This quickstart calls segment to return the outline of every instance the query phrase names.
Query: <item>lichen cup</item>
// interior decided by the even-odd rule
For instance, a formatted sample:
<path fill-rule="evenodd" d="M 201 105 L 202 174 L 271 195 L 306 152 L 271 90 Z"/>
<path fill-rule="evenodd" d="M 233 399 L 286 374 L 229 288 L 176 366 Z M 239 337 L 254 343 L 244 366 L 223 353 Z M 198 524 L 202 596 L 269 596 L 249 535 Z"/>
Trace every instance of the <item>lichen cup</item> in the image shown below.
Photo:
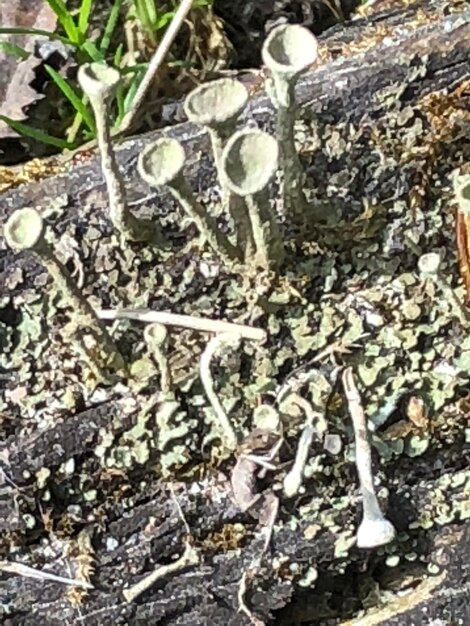
<path fill-rule="evenodd" d="M 269 186 L 276 173 L 278 164 L 278 145 L 275 139 L 266 132 L 255 129 L 244 129 L 233 134 L 225 146 L 222 156 L 221 163 L 226 181 L 231 193 L 243 198 L 247 208 L 255 247 L 255 256 L 256 262 L 265 267 L 280 265 L 284 258 L 284 249 L 277 222 L 277 215 L 270 205 L 269 192 Z"/>
<path fill-rule="evenodd" d="M 85 95 L 89 98 L 95 117 L 97 138 L 101 159 L 101 167 L 106 184 L 109 201 L 110 218 L 114 227 L 125 240 L 142 241 L 163 245 L 164 239 L 160 229 L 154 222 L 139 219 L 128 209 L 127 195 L 124 180 L 117 163 L 111 137 L 109 114 L 109 108 L 120 81 L 120 75 L 118 71 L 104 63 L 95 62 L 82 65 L 78 71 L 78 81 Z"/>
<path fill-rule="evenodd" d="M 183 169 L 186 157 L 183 147 L 176 139 L 165 137 L 157 140 L 148 146 L 140 153 L 138 161 L 138 170 L 141 177 L 150 185 L 154 187 L 166 186 L 188 215 L 195 223 L 201 235 L 217 253 L 230 259 L 239 259 L 240 255 L 225 235 L 218 227 L 216 220 L 198 203 L 190 187 L 183 174 Z"/>
<path fill-rule="evenodd" d="M 284 210 L 293 222 L 299 224 L 304 224 L 309 211 L 302 185 L 304 176 L 295 145 L 294 136 L 294 126 L 297 113 L 297 108 L 295 98 L 295 85 L 300 75 L 316 62 L 318 55 L 318 47 L 316 39 L 310 31 L 303 26 L 289 24 L 279 26 L 271 31 L 263 45 L 262 52 L 263 61 L 270 71 L 272 79 L 267 85 L 269 95 L 277 110 L 276 133 L 280 148 L 280 160 L 284 178 L 283 189 Z"/>
<path fill-rule="evenodd" d="M 55 285 L 69 307 L 73 310 L 78 331 L 76 336 L 90 334 L 97 343 L 98 350 L 88 351 L 87 356 L 102 373 L 108 372 L 123 374 L 126 368 L 124 360 L 103 322 L 99 320 L 93 308 L 77 286 L 65 265 L 59 260 L 54 251 L 55 245 L 46 238 L 46 227 L 42 217 L 35 208 L 26 207 L 17 210 L 10 216 L 5 225 L 4 230 L 5 239 L 10 248 L 16 251 L 30 251 L 35 254 L 41 263 L 51 276 Z M 53 239 L 49 232 L 49 239 Z"/>
<path fill-rule="evenodd" d="M 208 129 L 210 135 L 214 157 L 219 176 L 223 178 L 220 171 L 220 159 L 224 143 L 235 129 L 236 123 L 248 100 L 248 93 L 244 85 L 239 81 L 229 78 L 223 78 L 199 86 L 188 94 L 185 100 L 184 109 L 189 120 Z"/>

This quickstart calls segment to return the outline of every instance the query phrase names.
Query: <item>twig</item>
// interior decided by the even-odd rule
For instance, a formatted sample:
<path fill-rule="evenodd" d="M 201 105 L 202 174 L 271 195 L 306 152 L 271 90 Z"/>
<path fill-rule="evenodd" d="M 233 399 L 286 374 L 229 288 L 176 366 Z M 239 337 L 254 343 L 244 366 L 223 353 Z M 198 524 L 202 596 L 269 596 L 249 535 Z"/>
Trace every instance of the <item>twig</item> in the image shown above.
<path fill-rule="evenodd" d="M 97 310 L 97 314 L 100 319 L 110 320 L 127 319 L 150 323 L 160 323 L 166 325 L 187 328 L 204 332 L 217 333 L 227 333 L 236 334 L 245 339 L 249 339 L 255 341 L 264 341 L 267 337 L 267 332 L 262 329 L 244 325 L 205 318 L 198 318 L 193 316 L 176 314 L 158 311 L 152 311 L 148 309 L 125 309 L 121 310 L 105 309 Z"/>
<path fill-rule="evenodd" d="M 119 132 L 124 132 L 129 129 L 138 111 L 141 106 L 149 88 L 153 81 L 157 72 L 168 52 L 174 40 L 189 12 L 192 5 L 192 0 L 182 0 L 177 10 L 156 51 L 138 88 L 129 110 L 124 117 L 119 128 Z"/>
<path fill-rule="evenodd" d="M 170 484 L 171 497 L 175 504 L 179 516 L 185 528 L 187 535 L 185 542 L 185 549 L 181 557 L 172 563 L 158 567 L 151 573 L 140 580 L 139 582 L 123 591 L 123 595 L 127 602 L 131 602 L 149 588 L 159 579 L 163 577 L 176 572 L 185 567 L 199 563 L 199 555 L 195 548 L 191 545 L 190 530 L 188 523 L 184 515 L 183 511 L 174 491 L 174 487 Z"/>
<path fill-rule="evenodd" d="M 23 564 L 2 560 L 0 563 L 0 571 L 6 572 L 39 580 L 47 580 L 73 586 L 80 587 L 86 589 L 92 589 L 94 588 L 93 584 L 83 580 L 73 579 L 56 575 L 38 570 Z"/>
<path fill-rule="evenodd" d="M 245 570 L 240 581 L 237 595 L 239 608 L 238 610 L 244 613 L 248 617 L 250 621 L 253 626 L 265 626 L 265 622 L 257 618 L 252 612 L 246 604 L 244 598 L 247 588 L 247 584 L 246 584 L 248 577 L 252 576 L 252 572 Z"/>
<path fill-rule="evenodd" d="M 233 350 L 239 345 L 241 337 L 237 334 L 231 332 L 222 334 L 212 338 L 208 343 L 201 357 L 200 364 L 200 376 L 205 392 L 210 403 L 222 428 L 226 446 L 229 450 L 234 450 L 237 444 L 237 437 L 229 418 L 222 404 L 214 391 L 214 384 L 211 372 L 211 361 L 215 354 L 221 350 L 229 348 Z"/>
<path fill-rule="evenodd" d="M 137 583 L 123 591 L 123 595 L 127 602 L 131 602 L 152 586 L 156 581 L 166 576 L 174 573 L 190 565 L 196 565 L 199 561 L 199 554 L 191 544 L 188 537 L 185 543 L 185 549 L 181 557 L 175 561 L 166 565 L 162 565 L 146 576 Z"/>

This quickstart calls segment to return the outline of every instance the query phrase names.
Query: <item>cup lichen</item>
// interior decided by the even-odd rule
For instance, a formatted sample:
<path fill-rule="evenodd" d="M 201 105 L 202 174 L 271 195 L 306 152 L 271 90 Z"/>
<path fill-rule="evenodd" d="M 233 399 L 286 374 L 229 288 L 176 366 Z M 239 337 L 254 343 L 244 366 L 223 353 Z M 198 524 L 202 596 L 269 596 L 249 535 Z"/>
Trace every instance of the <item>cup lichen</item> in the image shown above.
<path fill-rule="evenodd" d="M 110 218 L 115 228 L 125 240 L 149 242 L 162 245 L 165 240 L 157 224 L 150 221 L 138 219 L 128 208 L 127 195 L 124 181 L 119 169 L 111 139 L 109 108 L 120 81 L 120 76 L 118 70 L 98 62 L 81 65 L 78 72 L 78 81 L 85 94 L 89 98 L 95 117 L 98 146 L 100 151 L 102 172 L 105 179 L 109 201 Z"/>
<path fill-rule="evenodd" d="M 305 195 L 302 187 L 304 176 L 302 168 L 295 144 L 294 128 L 297 112 L 295 96 L 295 86 L 301 74 L 317 61 L 318 53 L 318 46 L 315 36 L 306 28 L 300 25 L 284 24 L 273 29 L 263 44 L 262 53 L 263 62 L 271 72 L 271 80 L 267 84 L 268 93 L 277 111 L 276 135 L 279 145 L 281 166 L 283 173 L 283 190 L 284 210 L 293 222 L 303 225 L 307 220 L 309 209 Z"/>
<path fill-rule="evenodd" d="M 277 221 L 277 215 L 275 208 L 271 207 L 269 195 L 269 186 L 276 173 L 278 161 L 278 146 L 276 140 L 266 132 L 254 129 L 246 129 L 235 132 L 227 143 L 223 152 L 221 166 L 230 191 L 243 199 L 247 207 L 255 248 L 256 262 L 265 267 L 280 265 L 284 258 L 284 248 Z"/>
<path fill-rule="evenodd" d="M 225 234 L 220 230 L 214 217 L 208 214 L 204 207 L 198 203 L 190 187 L 183 174 L 185 155 L 183 147 L 176 139 L 168 138 L 160 138 L 148 146 L 140 153 L 138 161 L 138 169 L 141 176 L 148 184 L 154 187 L 166 186 L 182 207 L 185 212 L 195 223 L 200 233 L 212 248 L 216 252 L 231 259 L 241 258 L 241 254 L 230 242 Z"/>
<path fill-rule="evenodd" d="M 96 343 L 98 350 L 87 350 L 88 357 L 94 362 L 99 371 L 109 371 L 113 373 L 122 373 L 126 370 L 124 360 L 102 321 L 97 316 L 93 308 L 82 294 L 65 266 L 56 256 L 54 252 L 54 245 L 49 242 L 46 237 L 46 227 L 42 218 L 38 211 L 33 208 L 26 207 L 17 210 L 10 216 L 5 225 L 4 232 L 7 243 L 13 250 L 33 252 L 51 276 L 57 288 L 62 294 L 68 306 L 74 310 L 74 315 L 79 318 L 77 333 L 81 335 L 91 335 Z M 98 357 L 100 350 L 102 358 Z"/>

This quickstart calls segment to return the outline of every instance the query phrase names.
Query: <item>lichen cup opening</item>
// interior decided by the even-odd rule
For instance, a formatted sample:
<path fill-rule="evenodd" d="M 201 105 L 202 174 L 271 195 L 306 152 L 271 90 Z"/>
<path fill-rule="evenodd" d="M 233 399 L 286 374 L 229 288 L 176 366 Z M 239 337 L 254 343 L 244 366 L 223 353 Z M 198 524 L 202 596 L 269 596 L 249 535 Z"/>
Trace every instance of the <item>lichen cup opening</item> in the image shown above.
<path fill-rule="evenodd" d="M 268 68 L 273 72 L 281 74 L 285 74 L 296 75 L 304 71 L 317 60 L 318 54 L 318 47 L 316 39 L 312 33 L 306 28 L 300 25 L 286 24 L 277 27 L 271 31 L 263 46 L 262 53 L 263 61 Z"/>
<path fill-rule="evenodd" d="M 247 129 L 239 131 L 232 136 L 227 143 L 222 158 L 222 162 L 227 183 L 232 192 L 241 196 L 254 195 L 265 189 L 274 176 L 278 165 L 278 145 L 275 139 L 264 131 Z"/>
<path fill-rule="evenodd" d="M 80 66 L 78 73 L 78 81 L 85 93 L 91 98 L 106 98 L 113 94 L 119 83 L 120 79 L 120 75 L 118 71 L 104 63 L 96 62 Z"/>
<path fill-rule="evenodd" d="M 44 233 L 44 223 L 42 218 L 36 209 L 32 208 L 24 208 L 16 211 L 12 214 L 5 225 L 5 237 L 9 246 L 14 249 L 19 250 L 33 249 L 42 238 Z"/>
<path fill-rule="evenodd" d="M 153 186 L 159 186 L 168 185 L 180 175 L 185 161 L 185 153 L 183 148 L 177 140 L 170 138 L 161 138 L 145 148 L 139 155 L 138 164 L 138 170 L 142 178 L 149 184 Z"/>
<path fill-rule="evenodd" d="M 201 85 L 188 94 L 185 100 L 184 107 L 185 113 L 190 121 L 197 124 L 212 127 L 217 127 L 232 123 L 236 120 L 246 105 L 248 100 L 248 93 L 246 88 L 241 82 L 234 79 L 224 78 Z"/>
<path fill-rule="evenodd" d="M 422 274 L 432 276 L 437 275 L 441 266 L 442 260 L 441 255 L 438 253 L 432 252 L 424 254 L 419 258 L 418 263 L 418 268 Z"/>

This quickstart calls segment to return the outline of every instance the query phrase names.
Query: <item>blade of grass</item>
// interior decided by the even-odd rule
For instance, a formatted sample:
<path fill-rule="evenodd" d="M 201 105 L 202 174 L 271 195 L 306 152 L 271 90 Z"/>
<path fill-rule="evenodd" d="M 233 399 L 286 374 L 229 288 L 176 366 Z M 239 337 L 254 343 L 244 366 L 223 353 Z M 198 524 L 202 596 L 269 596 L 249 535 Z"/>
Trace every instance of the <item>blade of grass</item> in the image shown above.
<path fill-rule="evenodd" d="M 144 72 L 136 72 L 132 78 L 128 89 L 124 99 L 124 110 L 127 114 L 131 106 L 140 83 Z"/>
<path fill-rule="evenodd" d="M 83 38 L 76 25 L 63 0 L 46 0 L 50 7 L 56 15 L 60 23 L 64 29 L 70 41 L 80 45 L 83 41 Z"/>
<path fill-rule="evenodd" d="M 68 38 L 45 30 L 32 28 L 12 27 L 0 27 L 0 35 L 4 34 L 33 35 L 44 36 L 52 40 L 60 41 L 66 44 L 78 46 Z"/>
<path fill-rule="evenodd" d="M 0 50 L 3 50 L 5 53 L 15 57 L 21 60 L 25 60 L 31 55 L 26 50 L 14 44 L 7 42 L 0 42 Z"/>
<path fill-rule="evenodd" d="M 91 8 L 94 0 L 81 0 L 81 4 L 79 12 L 78 23 L 78 29 L 83 36 L 85 36 L 88 29 L 89 23 L 89 19 Z"/>
<path fill-rule="evenodd" d="M 82 101 L 81 97 L 77 94 L 71 86 L 58 72 L 48 65 L 46 63 L 45 68 L 47 72 L 57 86 L 69 101 L 73 107 L 82 117 L 84 122 L 92 133 L 96 133 L 96 128 L 93 116 Z"/>
<path fill-rule="evenodd" d="M 105 28 L 99 47 L 102 54 L 105 55 L 109 47 L 112 36 L 117 24 L 121 7 L 123 3 L 123 0 L 116 0 L 112 8 L 107 22 Z"/>
<path fill-rule="evenodd" d="M 81 51 L 85 52 L 92 61 L 97 62 L 101 62 L 105 60 L 102 52 L 93 42 L 89 41 L 85 41 L 81 47 Z"/>
<path fill-rule="evenodd" d="M 50 135 L 36 128 L 32 127 L 3 115 L 0 115 L 0 120 L 3 121 L 15 131 L 24 136 L 29 137 L 43 143 L 49 144 L 64 150 L 65 149 L 74 149 L 76 146 L 63 139 Z"/>

